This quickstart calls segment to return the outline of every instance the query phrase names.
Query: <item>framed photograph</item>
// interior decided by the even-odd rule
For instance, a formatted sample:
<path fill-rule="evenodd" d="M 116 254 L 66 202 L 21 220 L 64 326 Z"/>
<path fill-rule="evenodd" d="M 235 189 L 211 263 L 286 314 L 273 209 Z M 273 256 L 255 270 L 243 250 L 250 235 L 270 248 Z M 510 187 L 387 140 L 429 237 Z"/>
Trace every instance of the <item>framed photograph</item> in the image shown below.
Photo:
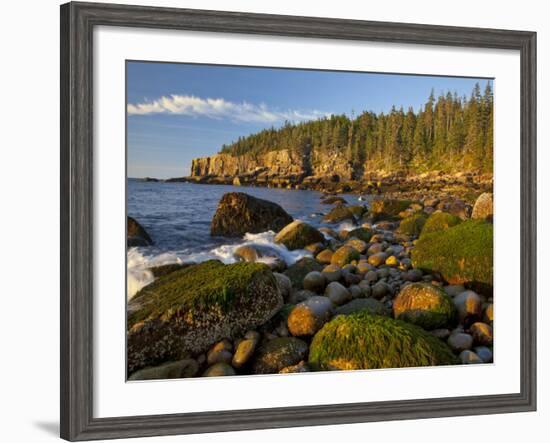
<path fill-rule="evenodd" d="M 61 5 L 61 437 L 70 441 L 530 411 L 536 410 L 536 83 L 536 34 L 532 32 L 87 3 Z"/>

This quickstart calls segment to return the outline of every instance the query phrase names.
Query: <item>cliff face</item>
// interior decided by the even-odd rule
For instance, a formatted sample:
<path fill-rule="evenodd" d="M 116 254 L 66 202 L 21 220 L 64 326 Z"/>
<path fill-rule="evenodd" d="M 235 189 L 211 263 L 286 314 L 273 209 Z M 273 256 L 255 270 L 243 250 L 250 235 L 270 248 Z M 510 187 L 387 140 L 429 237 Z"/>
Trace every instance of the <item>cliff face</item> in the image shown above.
<path fill-rule="evenodd" d="M 311 176 L 322 178 L 337 175 L 340 179 L 347 180 L 352 179 L 354 172 L 348 161 L 335 153 L 318 152 L 314 151 L 310 153 L 301 154 L 287 150 L 278 150 L 255 156 L 247 154 L 240 156 L 233 156 L 226 154 L 218 154 L 213 156 L 193 159 L 191 169 L 191 176 L 199 178 L 208 176 L 225 177 L 233 177 L 254 175 L 259 177 L 288 179 L 299 181 Z"/>

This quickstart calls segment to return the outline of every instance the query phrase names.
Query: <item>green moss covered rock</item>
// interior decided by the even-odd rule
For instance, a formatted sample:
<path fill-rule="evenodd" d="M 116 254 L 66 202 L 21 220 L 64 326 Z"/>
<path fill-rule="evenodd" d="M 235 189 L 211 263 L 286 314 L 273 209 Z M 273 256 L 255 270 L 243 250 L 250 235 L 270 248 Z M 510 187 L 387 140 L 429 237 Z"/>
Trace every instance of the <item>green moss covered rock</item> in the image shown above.
<path fill-rule="evenodd" d="M 427 234 L 438 231 L 441 231 L 457 225 L 463 221 L 457 216 L 453 215 L 446 212 L 435 212 L 429 216 L 424 225 L 421 234 Z"/>
<path fill-rule="evenodd" d="M 445 230 L 421 235 L 411 254 L 413 266 L 432 273 L 439 273 L 449 284 L 456 285 L 463 284 L 480 292 L 491 293 L 493 284 L 493 225 L 484 221 L 468 220 Z"/>
<path fill-rule="evenodd" d="M 328 214 L 323 217 L 323 221 L 329 223 L 338 223 L 342 222 L 346 220 L 354 221 L 360 218 L 367 209 L 363 206 L 359 205 L 353 206 L 343 206 L 335 206 Z"/>
<path fill-rule="evenodd" d="M 426 222 L 427 218 L 425 214 L 418 212 L 403 219 L 400 223 L 398 230 L 399 233 L 415 237 L 419 236 Z"/>
<path fill-rule="evenodd" d="M 308 257 L 304 257 L 292 265 L 288 267 L 286 271 L 285 270 L 283 274 L 287 276 L 290 280 L 294 288 L 299 289 L 303 289 L 303 280 L 307 274 L 313 271 L 319 271 L 319 272 L 323 270 L 323 265 L 316 260 Z"/>
<path fill-rule="evenodd" d="M 455 319 L 455 310 L 454 305 L 450 297 L 441 289 L 428 283 L 412 283 L 403 287 L 395 299 L 393 305 L 394 318 L 409 322 L 428 330 L 431 330 L 448 326 Z"/>
<path fill-rule="evenodd" d="M 400 219 L 399 214 L 406 209 L 411 205 L 412 201 L 408 200 L 383 199 L 372 200 L 370 208 L 370 213 L 374 221 L 383 220 L 391 220 Z"/>
<path fill-rule="evenodd" d="M 275 237 L 274 241 L 277 243 L 283 244 L 290 250 L 303 249 L 308 245 L 316 243 L 324 243 L 324 235 L 315 228 L 300 220 L 296 220 L 283 228 Z"/>
<path fill-rule="evenodd" d="M 163 277 L 173 272 L 184 268 L 193 265 L 193 263 L 170 263 L 172 264 L 161 265 L 149 268 L 155 278 Z"/>
<path fill-rule="evenodd" d="M 331 260 L 331 264 L 337 265 L 341 267 L 355 260 L 359 260 L 361 254 L 357 250 L 351 246 L 345 245 L 336 250 L 333 254 Z"/>
<path fill-rule="evenodd" d="M 274 276 L 266 265 L 259 263 L 239 263 L 228 265 L 212 260 L 176 271 L 158 279 L 138 292 L 129 304 L 127 344 L 128 369 L 130 373 L 145 366 L 153 366 L 168 360 L 177 360 L 187 353 L 195 353 L 202 352 L 215 342 L 225 338 L 232 338 L 265 323 L 281 308 L 283 301 Z"/>
<path fill-rule="evenodd" d="M 414 325 L 387 317 L 370 315 L 366 312 L 358 312 L 347 316 L 339 315 L 324 326 L 314 337 L 310 346 L 309 361 L 310 366 L 316 370 L 345 370 L 391 368 L 444 365 L 457 363 L 456 358 L 448 347 L 440 340 Z"/>

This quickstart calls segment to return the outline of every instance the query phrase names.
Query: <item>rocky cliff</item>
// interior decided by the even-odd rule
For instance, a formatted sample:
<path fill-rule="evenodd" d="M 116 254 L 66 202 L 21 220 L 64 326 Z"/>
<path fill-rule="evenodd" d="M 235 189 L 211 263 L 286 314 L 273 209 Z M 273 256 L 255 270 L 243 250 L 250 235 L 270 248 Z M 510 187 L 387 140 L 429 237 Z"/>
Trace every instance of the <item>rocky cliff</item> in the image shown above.
<path fill-rule="evenodd" d="M 318 151 L 299 153 L 287 150 L 278 150 L 259 155 L 246 154 L 241 156 L 234 156 L 226 154 L 218 154 L 208 157 L 194 159 L 191 168 L 191 177 L 226 177 L 245 179 L 253 176 L 256 181 L 271 181 L 275 179 L 287 180 L 294 183 L 302 182 L 306 177 L 316 177 L 320 178 L 337 176 L 341 180 L 351 180 L 355 173 L 350 163 L 335 153 L 318 152 Z"/>

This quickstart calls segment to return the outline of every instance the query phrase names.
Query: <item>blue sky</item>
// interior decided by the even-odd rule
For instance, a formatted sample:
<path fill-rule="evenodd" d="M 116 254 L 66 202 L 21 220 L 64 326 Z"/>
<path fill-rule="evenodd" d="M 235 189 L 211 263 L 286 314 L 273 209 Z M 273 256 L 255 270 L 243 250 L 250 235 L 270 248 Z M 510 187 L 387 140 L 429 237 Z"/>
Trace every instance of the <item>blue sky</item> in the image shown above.
<path fill-rule="evenodd" d="M 279 127 L 286 120 L 298 122 L 333 114 L 357 114 L 365 110 L 387 112 L 393 105 L 407 109 L 410 105 L 416 110 L 426 102 L 432 88 L 436 94 L 449 91 L 469 96 L 476 82 L 484 87 L 488 80 L 481 79 L 319 71 L 145 62 L 127 62 L 128 176 L 168 178 L 189 175 L 192 158 L 216 154 L 224 143 L 228 144 L 238 138 L 272 126 Z"/>

